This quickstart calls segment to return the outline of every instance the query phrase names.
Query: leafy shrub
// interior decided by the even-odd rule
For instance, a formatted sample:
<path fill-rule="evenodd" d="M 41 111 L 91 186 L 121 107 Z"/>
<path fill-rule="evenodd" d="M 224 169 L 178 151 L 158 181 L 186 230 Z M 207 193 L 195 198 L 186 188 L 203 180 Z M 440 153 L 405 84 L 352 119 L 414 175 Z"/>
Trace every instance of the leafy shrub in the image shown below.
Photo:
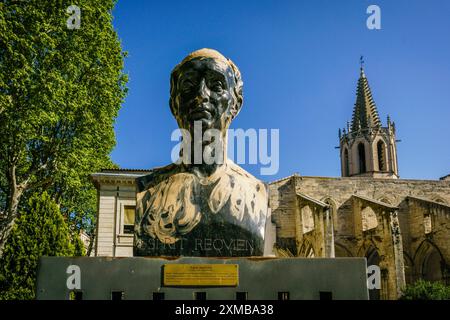
<path fill-rule="evenodd" d="M 411 285 L 407 285 L 403 291 L 402 300 L 450 300 L 450 286 L 447 286 L 440 282 L 431 282 L 423 280 L 419 280 Z"/>
<path fill-rule="evenodd" d="M 43 194 L 35 194 L 29 199 L 27 208 L 21 211 L 10 236 L 5 246 L 4 254 L 0 261 L 0 299 L 33 299 L 35 296 L 35 286 L 39 257 L 44 256 L 73 256 L 83 254 L 83 249 L 80 245 L 81 241 L 78 235 L 72 236 L 69 230 L 68 226 L 61 213 L 57 204 L 52 200 L 48 194 L 44 192 Z"/>

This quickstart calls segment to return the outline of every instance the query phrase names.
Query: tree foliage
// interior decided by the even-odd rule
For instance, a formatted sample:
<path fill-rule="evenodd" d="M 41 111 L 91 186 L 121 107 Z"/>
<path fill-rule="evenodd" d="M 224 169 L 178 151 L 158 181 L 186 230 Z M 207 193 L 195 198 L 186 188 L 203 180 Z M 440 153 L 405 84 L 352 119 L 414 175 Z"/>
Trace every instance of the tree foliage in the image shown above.
<path fill-rule="evenodd" d="M 440 282 L 431 282 L 420 279 L 413 284 L 407 286 L 403 291 L 402 300 L 450 300 L 450 286 L 446 286 Z"/>
<path fill-rule="evenodd" d="M 125 85 L 128 77 L 122 73 L 124 52 L 112 24 L 112 11 L 115 0 L 79 0 L 75 3 L 81 10 L 81 24 L 79 29 L 69 29 L 66 24 L 71 14 L 66 11 L 73 1 L 57 0 L 48 1 L 36 0 L 18 1 L 0 0 L 0 211 L 0 254 L 19 210 L 26 202 L 26 197 L 36 192 L 48 191 L 51 197 L 56 200 L 65 216 L 69 219 L 71 228 L 91 228 L 96 206 L 96 196 L 94 188 L 88 179 L 89 174 L 102 168 L 113 166 L 108 156 L 115 144 L 113 125 L 126 92 Z"/>
<path fill-rule="evenodd" d="M 10 236 L 5 246 L 4 254 L 0 260 L 0 299 L 33 299 L 35 296 L 35 285 L 38 262 L 40 256 L 75 256 L 84 254 L 83 247 L 79 245 L 81 241 L 77 234 L 71 235 L 67 224 L 59 209 L 58 205 L 52 200 L 48 194 L 44 192 L 43 194 L 37 194 L 32 196 L 27 203 L 27 209 L 22 211 L 17 219 Z"/>

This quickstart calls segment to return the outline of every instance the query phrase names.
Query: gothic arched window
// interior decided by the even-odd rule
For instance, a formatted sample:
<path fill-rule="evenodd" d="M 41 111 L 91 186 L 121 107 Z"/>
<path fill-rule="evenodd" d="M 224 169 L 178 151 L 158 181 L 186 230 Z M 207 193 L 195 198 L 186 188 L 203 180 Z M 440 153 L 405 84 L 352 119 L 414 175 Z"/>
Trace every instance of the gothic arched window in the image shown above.
<path fill-rule="evenodd" d="M 377 144 L 377 150 L 378 162 L 379 170 L 382 171 L 387 171 L 386 162 L 385 146 L 383 141 L 379 140 Z"/>
<path fill-rule="evenodd" d="M 359 173 L 364 173 L 367 171 L 366 168 L 366 162 L 365 151 L 365 147 L 363 143 L 360 143 L 358 146 L 358 150 L 359 168 Z"/>

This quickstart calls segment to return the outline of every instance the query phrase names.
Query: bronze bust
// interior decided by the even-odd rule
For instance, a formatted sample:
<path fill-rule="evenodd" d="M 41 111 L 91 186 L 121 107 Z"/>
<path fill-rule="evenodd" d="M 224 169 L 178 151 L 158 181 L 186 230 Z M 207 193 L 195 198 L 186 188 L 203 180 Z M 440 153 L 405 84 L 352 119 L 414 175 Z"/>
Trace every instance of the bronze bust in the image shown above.
<path fill-rule="evenodd" d="M 179 161 L 164 167 L 154 169 L 150 174 L 137 179 L 137 198 L 134 255 L 140 256 L 263 256 L 265 225 L 268 212 L 268 201 L 267 186 L 227 158 L 227 129 L 240 110 L 243 102 L 242 88 L 243 84 L 240 73 L 234 63 L 215 50 L 209 49 L 201 49 L 190 54 L 174 68 L 171 74 L 170 109 L 183 133 L 183 142 L 186 147 L 200 146 L 201 155 L 209 154 L 216 161 L 197 161 L 198 155 L 193 154 L 195 147 L 183 149 Z M 202 133 L 214 130 L 219 133 L 206 141 L 193 138 L 198 128 Z M 217 147 L 211 150 L 213 144 Z"/>

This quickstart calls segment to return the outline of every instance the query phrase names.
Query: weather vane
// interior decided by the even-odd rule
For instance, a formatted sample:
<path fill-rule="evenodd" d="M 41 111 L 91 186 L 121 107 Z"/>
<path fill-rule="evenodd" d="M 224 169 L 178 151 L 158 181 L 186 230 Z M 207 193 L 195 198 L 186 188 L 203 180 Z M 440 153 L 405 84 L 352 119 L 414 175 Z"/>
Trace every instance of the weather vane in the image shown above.
<path fill-rule="evenodd" d="M 361 69 L 363 69 L 364 63 L 364 57 L 362 54 L 360 57 L 360 65 Z"/>

